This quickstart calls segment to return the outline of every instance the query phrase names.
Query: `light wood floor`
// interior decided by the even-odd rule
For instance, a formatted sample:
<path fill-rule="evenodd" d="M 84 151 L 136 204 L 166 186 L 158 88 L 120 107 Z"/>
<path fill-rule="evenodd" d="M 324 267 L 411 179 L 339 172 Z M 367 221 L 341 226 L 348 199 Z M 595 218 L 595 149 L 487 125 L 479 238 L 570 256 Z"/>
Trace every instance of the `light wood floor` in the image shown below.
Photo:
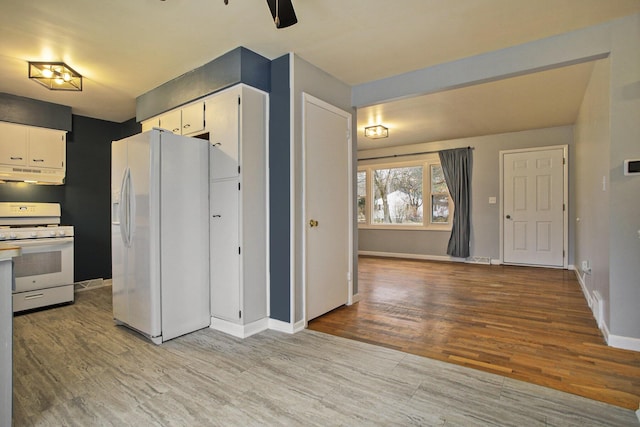
<path fill-rule="evenodd" d="M 77 293 L 75 304 L 21 315 L 14 317 L 14 401 L 13 426 L 133 427 L 286 426 L 497 426 L 532 427 L 559 426 L 638 427 L 634 411 L 485 372 L 314 331 L 304 330 L 293 335 L 269 330 L 242 340 L 208 328 L 156 345 L 122 327 L 115 326 L 112 319 L 111 287 L 104 287 Z"/>
<path fill-rule="evenodd" d="M 592 316 L 573 271 L 507 266 L 494 266 L 367 257 L 359 257 L 359 288 L 360 302 L 349 307 L 344 306 L 309 322 L 310 329 L 490 372 L 571 393 L 634 410 L 638 409 L 640 401 L 640 353 L 612 348 L 607 346 Z"/>

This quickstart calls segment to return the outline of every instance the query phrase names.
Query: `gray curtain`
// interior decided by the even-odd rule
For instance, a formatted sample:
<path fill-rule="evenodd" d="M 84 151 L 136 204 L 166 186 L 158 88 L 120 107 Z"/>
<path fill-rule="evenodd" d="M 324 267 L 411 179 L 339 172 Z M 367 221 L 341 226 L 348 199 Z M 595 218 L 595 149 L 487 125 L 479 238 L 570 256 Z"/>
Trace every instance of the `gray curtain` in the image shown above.
<path fill-rule="evenodd" d="M 446 183 L 454 203 L 454 211 L 451 236 L 448 243 L 447 254 L 456 257 L 468 258 L 470 254 L 469 250 L 470 232 L 470 194 L 471 172 L 471 147 L 439 151 L 439 156 Z"/>

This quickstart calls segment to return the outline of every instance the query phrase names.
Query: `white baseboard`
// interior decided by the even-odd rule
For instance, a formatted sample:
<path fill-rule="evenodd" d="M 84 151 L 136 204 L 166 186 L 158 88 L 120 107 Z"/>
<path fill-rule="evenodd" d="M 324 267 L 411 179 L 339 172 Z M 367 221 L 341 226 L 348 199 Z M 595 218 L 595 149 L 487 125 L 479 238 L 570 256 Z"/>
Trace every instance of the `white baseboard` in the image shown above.
<path fill-rule="evenodd" d="M 265 318 L 245 325 L 241 325 L 218 318 L 212 317 L 210 328 L 220 331 L 239 338 L 245 338 L 268 329 L 268 320 L 270 319 Z"/>
<path fill-rule="evenodd" d="M 352 296 L 352 303 L 350 304 L 354 304 L 360 301 L 361 299 L 360 295 L 361 294 L 357 293 Z"/>
<path fill-rule="evenodd" d="M 268 329 L 275 330 L 281 332 L 292 334 L 295 332 L 294 327 L 291 323 L 286 322 L 275 319 L 268 319 Z"/>
<path fill-rule="evenodd" d="M 299 332 L 305 329 L 306 325 L 306 324 L 305 320 L 300 320 L 294 324 L 293 330 L 295 334 L 296 333 Z"/>
<path fill-rule="evenodd" d="M 465 258 L 458 258 L 449 256 L 433 255 L 418 254 L 400 253 L 384 252 L 374 251 L 358 251 L 358 255 L 383 257 L 398 258 L 414 259 L 423 260 L 442 261 L 455 262 L 465 262 Z"/>
<path fill-rule="evenodd" d="M 621 336 L 610 334 L 607 327 L 606 339 L 609 346 L 621 349 L 635 351 L 640 353 L 640 339 L 638 338 L 629 337 Z M 606 323 L 604 326 L 606 327 Z"/>
<path fill-rule="evenodd" d="M 599 328 L 603 334 L 605 340 L 609 346 L 622 349 L 636 351 L 640 351 L 640 339 L 631 337 L 620 336 L 611 334 L 605 321 L 604 317 L 604 313 L 602 305 L 602 298 L 598 291 L 594 291 L 592 295 L 588 290 L 585 283 L 584 278 L 577 269 L 573 268 L 582 291 L 596 321 Z"/>

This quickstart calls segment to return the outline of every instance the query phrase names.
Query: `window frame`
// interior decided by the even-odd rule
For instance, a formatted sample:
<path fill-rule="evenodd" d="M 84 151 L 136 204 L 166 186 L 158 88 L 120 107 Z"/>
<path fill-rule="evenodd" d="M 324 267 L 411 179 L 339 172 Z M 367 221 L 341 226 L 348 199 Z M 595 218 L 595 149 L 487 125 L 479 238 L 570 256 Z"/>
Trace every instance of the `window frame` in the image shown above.
<path fill-rule="evenodd" d="M 402 161 L 370 161 L 362 160 L 358 162 L 357 173 L 366 172 L 365 217 L 366 223 L 357 222 L 358 229 L 401 230 L 430 231 L 451 231 L 452 225 L 454 207 L 452 199 L 448 190 L 447 193 L 449 204 L 449 221 L 446 223 L 431 223 L 432 209 L 431 203 L 432 199 L 432 189 L 431 166 L 435 164 L 441 166 L 439 158 L 436 154 L 432 154 L 425 157 L 421 156 L 419 159 L 415 159 Z M 387 224 L 376 224 L 372 222 L 372 206 L 375 195 L 372 182 L 373 178 L 373 171 L 377 169 L 385 169 L 409 167 L 415 167 L 422 166 L 422 195 L 423 203 L 422 207 L 423 215 L 423 225 Z M 433 193 L 438 195 L 443 193 Z"/>

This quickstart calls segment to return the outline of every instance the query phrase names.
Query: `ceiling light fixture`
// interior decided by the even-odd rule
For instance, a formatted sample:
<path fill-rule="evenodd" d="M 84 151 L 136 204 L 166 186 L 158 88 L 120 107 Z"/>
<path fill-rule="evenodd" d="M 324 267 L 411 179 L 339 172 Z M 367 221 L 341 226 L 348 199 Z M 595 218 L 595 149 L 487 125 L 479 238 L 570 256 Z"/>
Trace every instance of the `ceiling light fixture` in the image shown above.
<path fill-rule="evenodd" d="M 388 128 L 382 125 L 376 125 L 374 126 L 369 126 L 364 128 L 364 133 L 365 137 L 373 139 L 383 138 L 387 138 L 388 136 Z"/>
<path fill-rule="evenodd" d="M 76 91 L 82 91 L 82 76 L 63 62 L 29 62 L 29 78 L 35 81 L 51 90 Z"/>

